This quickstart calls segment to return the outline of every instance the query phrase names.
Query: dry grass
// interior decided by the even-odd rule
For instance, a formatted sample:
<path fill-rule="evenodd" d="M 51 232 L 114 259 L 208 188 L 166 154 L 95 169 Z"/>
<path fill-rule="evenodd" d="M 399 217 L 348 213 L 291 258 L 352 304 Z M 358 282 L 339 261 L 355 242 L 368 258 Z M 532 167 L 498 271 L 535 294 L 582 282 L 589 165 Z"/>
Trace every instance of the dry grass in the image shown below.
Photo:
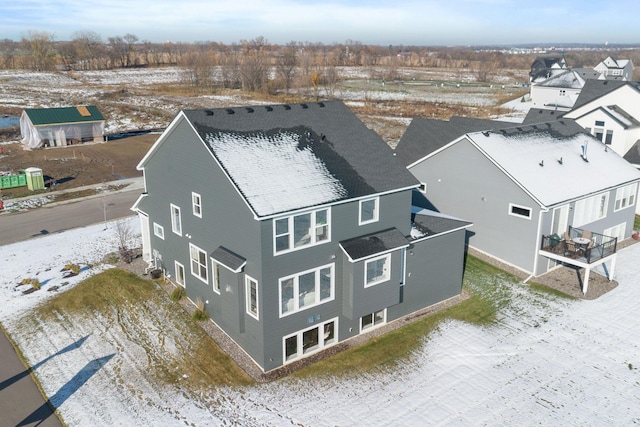
<path fill-rule="evenodd" d="M 116 346 L 127 346 L 126 342 L 134 341 L 136 347 L 143 348 L 148 362 L 148 372 L 162 382 L 198 390 L 205 390 L 213 386 L 251 384 L 251 380 L 183 310 L 179 309 L 155 283 L 140 278 L 132 273 L 113 268 L 89 278 L 72 289 L 57 296 L 36 310 L 30 317 L 37 317 L 39 325 L 45 325 L 53 331 L 57 328 L 67 328 L 63 323 L 82 324 L 92 330 L 109 330 L 109 339 Z M 91 326 L 91 322 L 108 324 Z"/>

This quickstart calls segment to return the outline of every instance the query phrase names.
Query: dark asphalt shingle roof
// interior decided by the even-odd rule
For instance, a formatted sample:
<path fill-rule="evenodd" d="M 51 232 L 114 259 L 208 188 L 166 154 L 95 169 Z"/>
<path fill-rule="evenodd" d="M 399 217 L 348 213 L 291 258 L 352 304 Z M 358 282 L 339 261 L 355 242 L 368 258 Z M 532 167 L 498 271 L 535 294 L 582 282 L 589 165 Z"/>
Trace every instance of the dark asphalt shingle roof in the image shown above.
<path fill-rule="evenodd" d="M 85 122 L 104 121 L 104 118 L 96 106 L 83 106 L 79 107 L 42 108 L 40 108 L 24 110 L 34 126 L 53 124 L 72 123 Z M 85 108 L 88 115 L 83 115 L 82 113 Z"/>
<path fill-rule="evenodd" d="M 574 110 L 610 92 L 630 83 L 630 82 L 606 80 L 598 80 L 588 79 L 582 88 L 580 94 L 572 108 Z"/>
<path fill-rule="evenodd" d="M 409 242 L 405 236 L 396 228 L 393 228 L 376 233 L 349 239 L 339 243 L 342 248 L 352 261 L 357 261 L 378 254 L 408 246 Z"/>
<path fill-rule="evenodd" d="M 413 213 L 411 217 L 412 219 L 413 225 L 417 232 L 417 236 L 411 236 L 417 239 L 433 236 L 450 231 L 469 226 L 473 223 L 435 212 L 423 209 Z"/>
<path fill-rule="evenodd" d="M 274 136 L 282 134 L 295 135 L 298 141 L 294 156 L 303 151 L 312 156 L 340 187 L 340 195 L 326 202 L 333 202 L 417 186 L 418 182 L 395 157 L 391 148 L 372 130 L 366 127 L 348 107 L 339 101 L 301 103 L 299 104 L 243 107 L 202 110 L 184 110 L 184 114 L 204 142 L 216 139 L 216 144 L 207 143 L 208 147 L 227 171 L 237 168 L 238 164 L 231 164 L 216 152 L 215 146 L 222 147 L 224 140 L 242 140 L 245 147 L 254 140 L 264 143 Z M 256 190 L 231 177 L 239 189 L 251 205 L 248 192 Z M 268 209 L 252 207 L 260 215 L 279 213 L 277 206 Z M 310 207 L 301 202 L 302 206 L 289 206 L 286 210 Z M 290 164 L 295 164 L 296 160 L 293 156 Z"/>
<path fill-rule="evenodd" d="M 222 246 L 220 246 L 212 252 L 210 256 L 213 259 L 218 263 L 222 265 L 233 272 L 239 272 L 246 263 L 246 259 L 242 256 L 238 255 Z"/>
<path fill-rule="evenodd" d="M 507 122 L 454 116 L 448 121 L 432 119 L 414 118 L 403 135 L 395 150 L 397 158 L 406 166 L 428 155 L 463 135 L 470 132 L 475 132 L 485 130 L 496 130 L 514 126 L 514 122 Z"/>
<path fill-rule="evenodd" d="M 635 142 L 635 143 L 627 152 L 624 156 L 625 161 L 626 160 L 633 165 L 637 166 L 640 165 L 640 140 L 639 140 Z"/>
<path fill-rule="evenodd" d="M 565 113 L 564 111 L 560 111 L 553 109 L 549 109 L 531 108 L 528 112 L 523 121 L 523 124 L 543 123 L 544 122 L 554 121 L 560 119 Z"/>

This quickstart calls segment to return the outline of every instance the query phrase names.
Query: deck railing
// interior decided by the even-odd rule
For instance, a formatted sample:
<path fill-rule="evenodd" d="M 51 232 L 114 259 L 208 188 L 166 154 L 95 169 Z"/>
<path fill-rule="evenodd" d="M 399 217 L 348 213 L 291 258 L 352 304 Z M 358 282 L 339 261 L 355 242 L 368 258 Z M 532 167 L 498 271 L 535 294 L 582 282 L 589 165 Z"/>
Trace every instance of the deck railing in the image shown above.
<path fill-rule="evenodd" d="M 564 235 L 555 234 L 542 237 L 540 249 L 547 252 L 588 263 L 592 263 L 615 253 L 617 246 L 617 238 L 597 233 L 592 232 L 589 238 L 592 243 L 582 244 L 577 244 L 573 239 L 585 236 L 585 230 L 569 226 L 567 231 L 569 242 Z"/>

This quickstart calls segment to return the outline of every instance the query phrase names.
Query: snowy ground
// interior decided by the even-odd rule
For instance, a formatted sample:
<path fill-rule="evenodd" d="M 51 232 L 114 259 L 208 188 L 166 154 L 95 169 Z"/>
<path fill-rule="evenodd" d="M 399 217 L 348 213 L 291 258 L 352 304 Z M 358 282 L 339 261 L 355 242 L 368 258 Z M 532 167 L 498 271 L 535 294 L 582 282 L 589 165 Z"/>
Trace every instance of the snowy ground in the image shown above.
<path fill-rule="evenodd" d="M 98 225 L 0 247 L 0 258 L 3 262 L 0 284 L 0 321 L 12 332 L 47 393 L 69 425 L 231 425 L 254 426 L 293 425 L 321 426 L 528 425 L 628 425 L 640 423 L 640 318 L 640 244 L 619 251 L 616 276 L 620 286 L 595 301 L 567 300 L 535 292 L 523 284 L 499 283 L 481 290 L 507 303 L 499 312 L 497 323 L 482 328 L 452 320 L 441 326 L 407 362 L 392 370 L 362 375 L 346 380 L 328 378 L 309 381 L 290 379 L 243 388 L 212 390 L 209 395 L 194 396 L 178 388 L 160 387 L 148 379 L 136 347 L 123 345 L 128 340 L 93 318 L 85 322 L 23 327 L 32 307 L 55 294 L 46 289 L 69 280 L 63 291 L 99 269 L 87 269 L 74 279 L 61 279 L 60 268 L 67 262 L 93 263 L 115 249 L 115 233 Z M 39 277 L 44 289 L 25 296 L 15 284 L 25 277 Z M 124 374 L 115 370 L 127 368 L 125 384 L 115 381 Z M 149 329 L 162 330 L 164 324 L 148 324 Z M 131 218 L 135 232 L 139 232 L 137 221 Z"/>

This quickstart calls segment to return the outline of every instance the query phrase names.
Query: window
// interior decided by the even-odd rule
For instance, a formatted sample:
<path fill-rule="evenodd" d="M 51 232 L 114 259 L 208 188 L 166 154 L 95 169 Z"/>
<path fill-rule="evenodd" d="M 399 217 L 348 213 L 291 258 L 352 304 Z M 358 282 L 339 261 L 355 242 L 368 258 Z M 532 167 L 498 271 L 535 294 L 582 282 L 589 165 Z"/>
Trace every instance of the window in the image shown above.
<path fill-rule="evenodd" d="M 208 283 L 207 257 L 205 252 L 193 244 L 189 244 L 190 251 L 191 269 L 191 273 L 202 281 Z"/>
<path fill-rule="evenodd" d="M 531 208 L 526 207 L 513 204 L 509 203 L 509 214 L 515 216 L 528 219 L 531 219 Z"/>
<path fill-rule="evenodd" d="M 603 234 L 606 236 L 611 237 L 615 237 L 620 241 L 624 239 L 626 230 L 626 223 L 622 223 L 618 225 L 604 230 Z"/>
<path fill-rule="evenodd" d="M 390 279 L 390 268 L 391 254 L 387 254 L 380 257 L 375 258 L 365 262 L 365 287 L 372 286 Z"/>
<path fill-rule="evenodd" d="M 164 240 L 164 228 L 160 225 L 154 222 L 154 226 L 153 224 L 154 230 L 154 235 Z"/>
<path fill-rule="evenodd" d="M 606 122 L 602 121 L 596 120 L 595 122 L 595 126 L 597 126 L 604 127 L 605 123 Z"/>
<path fill-rule="evenodd" d="M 202 218 L 201 196 L 198 194 L 194 192 L 192 192 L 192 207 L 193 215 L 197 217 Z"/>
<path fill-rule="evenodd" d="M 379 198 L 377 197 L 371 199 L 361 200 L 359 206 L 359 225 L 367 224 L 378 221 L 378 210 Z"/>
<path fill-rule="evenodd" d="M 573 227 L 579 227 L 605 217 L 607 216 L 608 193 L 604 193 L 585 199 L 580 200 L 575 203 L 574 210 Z"/>
<path fill-rule="evenodd" d="M 334 299 L 334 265 L 331 264 L 283 278 L 279 280 L 280 304 L 280 312 L 281 316 L 290 314 L 322 303 Z"/>
<path fill-rule="evenodd" d="M 326 322 L 319 324 L 283 338 L 283 358 L 285 363 L 296 359 L 303 356 L 317 352 L 330 345 L 337 343 L 337 319 L 333 319 Z"/>
<path fill-rule="evenodd" d="M 181 222 L 181 216 L 180 207 L 172 204 L 170 205 L 171 213 L 171 217 L 172 231 L 178 235 L 182 235 Z"/>
<path fill-rule="evenodd" d="M 594 131 L 595 135 L 594 135 L 598 140 L 603 141 L 604 131 L 604 129 L 600 128 L 595 128 Z"/>
<path fill-rule="evenodd" d="M 613 130 L 606 130 L 605 143 L 605 144 L 610 145 L 612 144 L 613 132 Z"/>
<path fill-rule="evenodd" d="M 185 277 L 184 266 L 178 262 L 176 260 L 174 265 L 175 269 L 175 279 L 177 283 L 178 284 L 184 287 L 185 287 Z"/>
<path fill-rule="evenodd" d="M 254 318 L 259 319 L 258 304 L 258 282 L 254 279 L 246 275 L 245 280 L 245 288 L 246 308 L 246 312 Z"/>
<path fill-rule="evenodd" d="M 360 322 L 360 332 L 379 326 L 386 323 L 386 309 L 384 309 L 361 317 Z"/>
<path fill-rule="evenodd" d="M 330 240 L 330 213 L 329 209 L 319 210 L 291 216 L 274 220 L 274 254 L 282 253 L 326 242 Z"/>
<path fill-rule="evenodd" d="M 219 264 L 212 258 L 211 257 L 212 273 L 213 291 L 217 293 L 218 294 L 220 294 L 220 264 Z"/>
<path fill-rule="evenodd" d="M 638 189 L 638 184 L 634 183 L 617 189 L 615 202 L 614 211 L 617 211 L 634 205 Z"/>

